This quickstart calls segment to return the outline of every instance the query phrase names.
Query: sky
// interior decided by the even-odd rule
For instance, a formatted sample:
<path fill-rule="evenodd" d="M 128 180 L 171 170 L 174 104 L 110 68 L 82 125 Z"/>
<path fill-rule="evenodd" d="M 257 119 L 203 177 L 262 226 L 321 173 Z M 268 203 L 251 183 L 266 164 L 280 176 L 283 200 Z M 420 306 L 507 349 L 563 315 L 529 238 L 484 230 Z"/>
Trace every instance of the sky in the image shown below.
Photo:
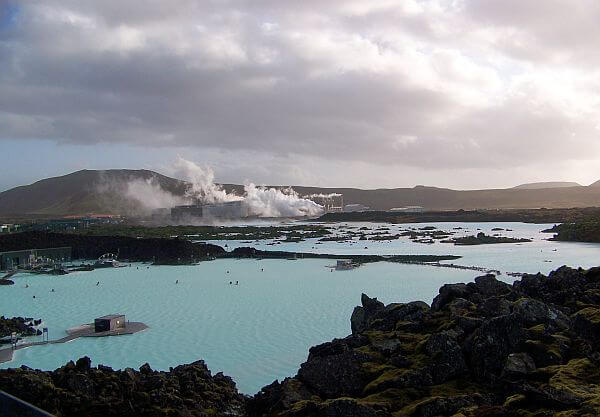
<path fill-rule="evenodd" d="M 0 0 L 0 190 L 81 169 L 144 168 L 170 175 L 179 156 L 213 168 L 219 182 L 373 188 L 410 187 L 421 184 L 458 189 L 502 188 L 535 181 L 575 181 L 586 185 L 600 179 L 600 5 L 597 0 L 361 0 L 197 0 L 32 0 L 22 1 Z"/>

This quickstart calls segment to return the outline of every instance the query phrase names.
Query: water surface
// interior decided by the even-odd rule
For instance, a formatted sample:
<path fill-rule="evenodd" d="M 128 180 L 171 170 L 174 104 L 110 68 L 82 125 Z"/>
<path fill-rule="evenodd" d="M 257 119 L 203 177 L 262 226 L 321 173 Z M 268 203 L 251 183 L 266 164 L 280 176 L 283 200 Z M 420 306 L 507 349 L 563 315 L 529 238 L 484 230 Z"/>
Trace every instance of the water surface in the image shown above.
<path fill-rule="evenodd" d="M 351 271 L 331 271 L 332 260 L 245 260 L 223 259 L 192 266 L 152 266 L 137 264 L 127 268 L 105 269 L 59 276 L 36 276 L 20 274 L 15 277 L 16 285 L 0 288 L 3 314 L 43 318 L 52 338 L 62 337 L 67 328 L 91 321 L 96 317 L 111 313 L 124 313 L 131 321 L 142 321 L 150 326 L 149 330 L 134 335 L 104 338 L 80 339 L 64 344 L 33 347 L 17 351 L 14 360 L 1 367 L 28 366 L 43 369 L 53 369 L 84 355 L 90 356 L 95 364 L 101 363 L 115 368 L 138 367 L 147 361 L 155 370 L 203 359 L 214 373 L 220 371 L 233 377 L 242 392 L 251 394 L 275 380 L 294 375 L 307 356 L 309 346 L 350 334 L 350 314 L 364 292 L 387 303 L 420 300 L 430 303 L 443 283 L 471 281 L 478 273 L 471 271 L 389 263 L 368 264 Z M 312 251 L 341 254 L 359 253 L 398 254 L 456 254 L 465 256 L 454 263 L 489 267 L 504 271 L 547 272 L 563 264 L 588 267 L 599 263 L 600 245 L 590 244 L 548 242 L 549 235 L 538 233 L 547 226 L 520 224 L 451 224 L 434 224 L 446 231 L 455 227 L 466 227 L 459 233 L 476 234 L 478 227 L 488 234 L 495 226 L 514 230 L 503 235 L 534 238 L 532 243 L 462 247 L 438 243 L 431 245 L 413 243 L 405 239 L 388 242 L 363 241 L 350 243 L 325 242 L 317 246 L 316 240 L 268 245 L 271 241 L 257 242 L 252 245 L 266 249 Z M 410 227 L 424 227 L 420 224 L 391 226 L 391 233 Z M 240 242 L 227 241 L 229 248 L 249 245 Z M 514 279 L 502 274 L 499 278 L 509 281 Z M 359 225 L 375 229 L 383 225 Z"/>

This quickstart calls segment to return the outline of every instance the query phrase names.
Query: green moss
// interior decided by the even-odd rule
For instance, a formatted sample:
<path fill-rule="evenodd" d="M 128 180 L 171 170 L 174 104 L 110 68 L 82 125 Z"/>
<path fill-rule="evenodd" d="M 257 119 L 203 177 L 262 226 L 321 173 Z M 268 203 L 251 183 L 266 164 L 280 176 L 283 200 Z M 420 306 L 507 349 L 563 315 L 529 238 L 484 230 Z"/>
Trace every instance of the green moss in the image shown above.
<path fill-rule="evenodd" d="M 544 335 L 546 328 L 547 327 L 543 324 L 539 324 L 528 329 L 533 338 L 534 337 L 538 338 Z"/>
<path fill-rule="evenodd" d="M 522 394 L 516 394 L 511 396 L 507 397 L 503 405 L 504 407 L 509 408 L 515 408 L 520 407 L 526 404 L 527 400 L 526 396 Z"/>
<path fill-rule="evenodd" d="M 546 363 L 559 363 L 563 360 L 557 343 L 548 344 L 537 340 L 525 340 L 525 350 L 535 357 L 541 357 L 545 358 Z"/>
<path fill-rule="evenodd" d="M 475 393 L 483 393 L 487 390 L 482 386 L 465 379 L 458 379 L 443 383 L 445 384 L 434 385 L 430 387 L 430 396 L 435 397 L 449 397 Z"/>
<path fill-rule="evenodd" d="M 293 412 L 299 412 L 310 407 L 314 407 L 314 402 L 310 400 L 302 400 L 297 402 L 292 405 L 291 410 Z"/>
<path fill-rule="evenodd" d="M 368 396 L 361 399 L 359 399 L 359 403 L 371 406 L 382 406 L 390 410 L 397 410 L 406 406 L 427 394 L 427 392 L 421 389 L 413 388 L 406 388 L 400 389 L 392 388 Z"/>
<path fill-rule="evenodd" d="M 437 327 L 436 332 L 441 332 L 447 330 L 449 330 L 455 327 L 456 327 L 456 321 L 454 320 L 449 320 L 444 322 L 443 322 Z"/>
<path fill-rule="evenodd" d="M 378 377 L 385 372 L 391 371 L 398 368 L 396 368 L 390 365 L 376 363 L 374 362 L 366 362 L 361 365 L 361 368 L 365 375 L 369 379 L 373 379 Z"/>
<path fill-rule="evenodd" d="M 375 393 L 378 391 L 384 391 L 381 388 L 390 383 L 394 383 L 395 381 L 399 380 L 409 371 L 405 369 L 399 369 L 396 368 L 385 371 L 365 387 L 363 392 L 366 394 L 370 394 Z"/>
<path fill-rule="evenodd" d="M 580 317 L 584 318 L 592 323 L 596 324 L 600 324 L 600 309 L 593 307 L 586 307 L 576 312 L 573 316 L 574 318 L 579 317 Z"/>
<path fill-rule="evenodd" d="M 363 334 L 367 336 L 369 339 L 370 343 L 373 343 L 389 339 L 395 336 L 396 335 L 392 332 L 388 332 L 378 331 L 370 330 L 372 331 L 365 331 Z"/>
<path fill-rule="evenodd" d="M 596 402 L 600 405 L 600 369 L 586 358 L 572 359 L 567 364 L 555 367 L 556 371 L 549 381 L 549 384 L 555 388 L 568 391 L 574 395 Z"/>

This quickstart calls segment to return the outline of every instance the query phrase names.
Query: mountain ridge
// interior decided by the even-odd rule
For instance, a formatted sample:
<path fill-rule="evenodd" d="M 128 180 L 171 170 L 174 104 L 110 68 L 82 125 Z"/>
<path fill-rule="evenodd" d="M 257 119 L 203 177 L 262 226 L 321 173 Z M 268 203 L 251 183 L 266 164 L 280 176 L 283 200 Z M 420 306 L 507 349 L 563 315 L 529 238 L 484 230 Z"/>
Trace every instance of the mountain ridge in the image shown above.
<path fill-rule="evenodd" d="M 534 189 L 555 188 L 579 187 L 583 186 L 576 182 L 571 182 L 559 181 L 557 182 L 540 182 L 526 183 L 515 186 L 514 189 Z"/>
<path fill-rule="evenodd" d="M 109 169 L 105 170 L 81 170 L 60 176 L 42 179 L 31 184 L 15 187 L 0 193 L 0 216 L 65 216 L 94 214 L 117 214 L 126 215 L 138 212 L 140 203 L 127 197 L 123 191 L 126 184 L 134 180 L 150 181 L 175 197 L 183 197 L 190 186 L 188 182 L 166 176 L 151 170 Z M 418 206 L 433 210 L 482 209 L 563 208 L 600 206 L 600 181 L 589 186 L 561 186 L 557 188 L 525 188 L 521 186 L 505 189 L 457 190 L 420 185 L 412 188 L 391 188 L 363 189 L 348 187 L 325 187 L 291 186 L 299 195 L 338 193 L 344 194 L 344 203 L 354 203 L 363 204 L 377 210 L 386 210 L 397 207 Z M 226 191 L 242 194 L 245 187 L 237 184 L 221 184 Z M 273 186 L 277 188 L 287 188 L 287 186 Z"/>

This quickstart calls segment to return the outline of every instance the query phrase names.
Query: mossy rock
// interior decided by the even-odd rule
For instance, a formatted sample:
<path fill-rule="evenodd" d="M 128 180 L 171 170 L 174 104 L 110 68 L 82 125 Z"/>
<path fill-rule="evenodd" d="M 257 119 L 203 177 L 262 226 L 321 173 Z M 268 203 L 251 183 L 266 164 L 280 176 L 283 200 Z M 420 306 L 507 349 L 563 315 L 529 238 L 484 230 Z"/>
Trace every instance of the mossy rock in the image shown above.
<path fill-rule="evenodd" d="M 590 403 L 596 405 L 600 416 L 600 368 L 592 363 L 586 358 L 570 360 L 567 364 L 556 367 L 556 371 L 553 376 L 549 379 L 549 385 L 558 389 L 569 392 L 578 397 L 583 398 L 585 403 Z"/>
<path fill-rule="evenodd" d="M 417 388 L 405 388 L 401 389 L 391 388 L 362 398 L 358 400 L 361 403 L 376 408 L 384 407 L 390 410 L 398 410 L 403 408 L 417 400 L 427 395 L 426 390 Z"/>
<path fill-rule="evenodd" d="M 516 408 L 520 408 L 525 405 L 527 404 L 527 399 L 525 395 L 521 394 L 516 394 L 509 397 L 507 397 L 503 405 L 504 407 L 509 408 L 515 409 Z"/>
<path fill-rule="evenodd" d="M 406 369 L 392 369 L 385 372 L 365 386 L 363 393 L 366 396 L 381 392 L 391 388 L 402 389 L 418 387 L 429 385 L 431 382 L 431 376 L 426 373 L 423 369 L 418 370 Z"/>
<path fill-rule="evenodd" d="M 382 364 L 374 362 L 366 362 L 361 365 L 362 370 L 365 375 L 366 379 L 375 379 L 385 372 L 394 371 L 396 368 L 390 365 L 386 364 Z"/>
<path fill-rule="evenodd" d="M 579 317 L 585 319 L 591 323 L 596 325 L 600 325 L 600 309 L 595 307 L 586 307 L 576 312 L 573 316 L 574 319 Z"/>

